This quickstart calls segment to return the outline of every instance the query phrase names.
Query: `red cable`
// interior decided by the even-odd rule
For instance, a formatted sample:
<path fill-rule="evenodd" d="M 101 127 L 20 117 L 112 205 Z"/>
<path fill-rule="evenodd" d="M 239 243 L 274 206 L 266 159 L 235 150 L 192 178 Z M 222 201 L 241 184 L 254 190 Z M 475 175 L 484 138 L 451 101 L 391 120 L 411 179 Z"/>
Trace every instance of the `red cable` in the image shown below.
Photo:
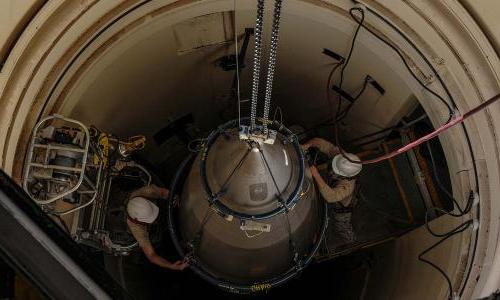
<path fill-rule="evenodd" d="M 488 106 L 492 104 L 500 99 L 500 94 L 497 95 L 484 102 L 468 112 L 461 116 L 456 117 L 452 119 L 448 122 L 436 129 L 432 132 L 402 147 L 394 151 L 376 158 L 365 160 L 355 161 L 346 156 L 344 151 L 339 147 L 342 156 L 352 163 L 363 164 L 371 164 L 378 163 L 404 153 L 425 142 L 437 136 L 450 128 L 462 123 L 469 117 L 484 109 Z"/>

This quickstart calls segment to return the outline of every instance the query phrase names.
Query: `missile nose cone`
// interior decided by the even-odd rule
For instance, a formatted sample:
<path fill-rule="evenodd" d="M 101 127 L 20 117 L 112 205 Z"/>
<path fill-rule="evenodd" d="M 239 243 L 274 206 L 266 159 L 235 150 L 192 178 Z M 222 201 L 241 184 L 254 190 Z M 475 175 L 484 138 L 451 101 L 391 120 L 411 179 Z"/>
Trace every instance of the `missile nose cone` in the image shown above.
<path fill-rule="evenodd" d="M 280 199 L 287 199 L 293 192 L 298 179 L 299 170 L 297 154 L 291 144 L 285 145 L 277 140 L 274 144 L 258 143 L 239 140 L 238 131 L 234 130 L 224 135 L 229 138 L 218 138 L 211 147 L 206 159 L 206 176 L 210 189 L 219 196 L 218 200 L 232 210 L 245 214 L 262 214 L 273 210 L 280 205 Z"/>
<path fill-rule="evenodd" d="M 172 187 L 182 187 L 181 199 L 178 209 L 169 204 L 169 225 L 174 243 L 181 255 L 194 255 L 191 267 L 197 274 L 214 284 L 234 292 L 252 292 L 252 286 L 280 284 L 289 279 L 309 261 L 318 248 L 326 227 L 325 203 L 319 200 L 312 179 L 305 176 L 302 152 L 296 139 L 290 139 L 291 131 L 281 126 L 272 142 L 267 139 L 242 139 L 237 126 L 230 122 L 220 127 L 209 136 L 204 147 L 191 164 L 183 164 L 178 174 L 184 173 L 183 168 L 191 168 L 184 182 L 175 182 L 183 176 L 176 176 Z"/>

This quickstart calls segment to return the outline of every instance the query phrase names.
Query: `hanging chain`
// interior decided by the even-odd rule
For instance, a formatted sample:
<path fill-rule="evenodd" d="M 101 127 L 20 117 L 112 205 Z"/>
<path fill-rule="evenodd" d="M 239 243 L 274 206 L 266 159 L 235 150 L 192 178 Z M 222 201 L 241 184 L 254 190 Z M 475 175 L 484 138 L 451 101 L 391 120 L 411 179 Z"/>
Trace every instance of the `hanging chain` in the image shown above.
<path fill-rule="evenodd" d="M 275 0 L 270 49 L 266 82 L 265 98 L 263 119 L 264 121 L 264 135 L 268 135 L 268 124 L 273 82 L 276 66 L 277 52 L 279 37 L 280 21 L 282 4 L 283 0 Z M 256 126 L 256 120 L 259 89 L 262 49 L 262 37 L 264 21 L 264 0 L 258 0 L 257 7 L 257 13 L 255 31 L 255 39 L 254 62 L 253 72 L 252 91 L 251 111 L 250 118 L 250 130 L 253 132 Z"/>
<path fill-rule="evenodd" d="M 258 0 L 257 7 L 257 14 L 255 30 L 254 35 L 255 40 L 254 61 L 253 71 L 252 94 L 251 106 L 250 123 L 250 128 L 252 132 L 255 128 L 255 123 L 257 111 L 257 105 L 259 89 L 260 73 L 261 64 L 262 44 L 262 36 L 264 16 L 264 0 Z"/>
<path fill-rule="evenodd" d="M 273 82 L 273 80 L 275 71 L 277 55 L 277 50 L 279 37 L 280 21 L 281 14 L 282 0 L 276 0 L 275 3 L 272 30 L 270 50 L 269 58 L 267 75 L 265 96 L 264 111 L 263 120 L 264 118 L 264 134 L 267 135 L 268 133 L 268 122 Z"/>
<path fill-rule="evenodd" d="M 238 111 L 238 123 L 239 129 L 241 126 L 241 111 L 240 80 L 240 59 L 238 41 L 238 24 L 237 19 L 236 0 L 233 0 L 234 10 L 234 36 L 235 48 L 236 68 L 236 72 L 237 88 L 236 93 L 237 91 Z"/>

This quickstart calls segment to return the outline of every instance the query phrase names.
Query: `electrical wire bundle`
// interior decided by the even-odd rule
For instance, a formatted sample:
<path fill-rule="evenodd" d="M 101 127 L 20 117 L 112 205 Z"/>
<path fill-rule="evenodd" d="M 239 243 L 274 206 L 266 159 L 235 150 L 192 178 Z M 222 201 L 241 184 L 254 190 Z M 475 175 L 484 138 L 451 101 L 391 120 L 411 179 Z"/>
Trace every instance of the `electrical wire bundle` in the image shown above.
<path fill-rule="evenodd" d="M 470 193 L 465 208 L 462 208 L 456 200 L 440 181 L 437 171 L 429 140 L 437 136 L 441 133 L 454 126 L 461 124 L 467 134 L 462 124 L 464 120 L 480 111 L 500 99 L 500 94 L 493 97 L 461 116 L 454 115 L 454 111 L 458 111 L 451 95 L 439 75 L 429 61 L 423 54 L 401 31 L 380 15 L 368 8 L 368 10 L 397 32 L 416 50 L 436 76 L 453 104 L 454 108 L 437 93 L 425 85 L 417 76 L 410 67 L 403 55 L 396 47 L 381 37 L 372 30 L 364 25 L 365 17 L 365 9 L 358 7 L 350 9 L 349 13 L 352 18 L 357 24 L 349 52 L 345 61 L 339 62 L 332 70 L 328 78 L 327 94 L 329 91 L 331 78 L 336 69 L 341 65 L 340 76 L 339 89 L 342 90 L 345 71 L 351 59 L 357 38 L 361 28 L 365 29 L 375 37 L 393 50 L 399 57 L 412 77 L 418 82 L 421 87 L 434 96 L 445 105 L 449 113 L 449 117 L 445 124 L 439 127 L 432 132 L 394 151 L 376 158 L 362 161 L 354 161 L 349 158 L 342 149 L 339 141 L 338 124 L 338 120 L 343 119 L 349 110 L 347 109 L 341 112 L 341 101 L 342 96 L 339 92 L 338 99 L 337 108 L 334 120 L 334 131 L 336 144 L 339 148 L 342 155 L 350 162 L 362 164 L 371 164 L 381 162 L 408 151 L 421 144 L 427 142 L 427 147 L 431 159 L 432 171 L 437 182 L 439 188 L 452 202 L 458 213 L 449 212 L 437 207 L 427 208 L 425 216 L 425 225 L 429 233 L 433 236 L 440 239 L 418 255 L 418 259 L 436 269 L 445 279 L 447 283 L 449 291 L 449 299 L 456 298 L 450 278 L 443 269 L 431 261 L 424 257 L 428 253 L 450 238 L 468 229 L 471 225 L 475 225 L 473 219 L 468 219 L 449 231 L 440 233 L 435 231 L 429 226 L 428 213 L 432 211 L 437 211 L 455 218 L 461 218 L 470 213 L 476 196 L 472 190 Z M 357 95 L 361 95 L 364 89 Z M 470 147 L 470 142 L 467 136 L 467 139 Z M 326 98 L 329 100 L 329 93 Z M 359 13 L 359 17 L 354 13 Z M 476 174 L 476 184 L 477 182 L 477 172 Z"/>
<path fill-rule="evenodd" d="M 418 255 L 418 259 L 436 269 L 445 279 L 447 283 L 449 292 L 448 298 L 453 299 L 458 296 L 453 294 L 453 287 L 450 279 L 444 270 L 434 263 L 424 257 L 425 255 L 448 239 L 464 231 L 474 224 L 473 220 L 469 219 L 463 222 L 448 232 L 438 233 L 430 227 L 429 222 L 428 215 L 430 211 L 436 211 L 450 216 L 456 218 L 461 218 L 464 216 L 469 214 L 473 206 L 475 195 L 472 191 L 470 191 L 465 208 L 462 208 L 450 192 L 444 186 L 439 178 L 437 171 L 435 161 L 430 144 L 428 141 L 426 145 L 431 160 L 432 170 L 439 189 L 451 200 L 454 206 L 458 211 L 458 213 L 450 212 L 437 207 L 433 207 L 426 210 L 425 217 L 425 225 L 428 232 L 433 236 L 440 239 L 429 247 L 427 248 Z"/>
<path fill-rule="evenodd" d="M 364 28 L 379 40 L 388 46 L 397 53 L 411 75 L 424 89 L 436 97 L 447 107 L 449 114 L 448 121 L 443 125 L 439 127 L 432 132 L 392 152 L 373 159 L 356 161 L 347 156 L 340 146 L 338 134 L 338 126 L 334 126 L 335 138 L 336 142 L 340 149 L 342 155 L 349 161 L 353 163 L 364 164 L 369 164 L 378 163 L 404 153 L 421 144 L 437 136 L 448 129 L 464 122 L 469 117 L 484 109 L 500 99 L 500 93 L 460 116 L 453 116 L 455 110 L 451 106 L 444 98 L 428 87 L 417 77 L 399 50 L 393 45 L 382 38 L 373 31 L 364 25 L 365 14 L 363 8 L 355 7 L 348 12 L 358 25 L 356 29 L 348 55 L 341 68 L 340 75 L 339 89 L 342 90 L 344 78 L 345 70 L 349 64 L 360 29 Z M 341 96 L 339 93 L 338 98 L 338 103 L 335 120 L 341 117 Z M 356 17 L 355 12 L 360 12 L 360 18 Z M 437 72 L 432 68 L 436 76 Z M 380 19 L 382 16 L 377 15 Z M 429 65 L 431 64 L 426 60 Z"/>

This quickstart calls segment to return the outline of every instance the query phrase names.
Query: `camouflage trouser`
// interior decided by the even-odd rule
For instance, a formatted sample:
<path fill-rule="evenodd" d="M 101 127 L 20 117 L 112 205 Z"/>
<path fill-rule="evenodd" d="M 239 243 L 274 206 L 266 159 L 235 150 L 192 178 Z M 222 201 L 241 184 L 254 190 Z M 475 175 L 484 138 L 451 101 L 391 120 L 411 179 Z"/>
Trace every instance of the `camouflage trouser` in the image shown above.
<path fill-rule="evenodd" d="M 343 243 L 351 243 L 355 241 L 355 236 L 352 225 L 351 221 L 352 217 L 352 212 L 344 213 L 340 213 L 334 212 L 331 220 L 334 231 L 339 238 Z"/>
<path fill-rule="evenodd" d="M 352 208 L 346 208 L 341 205 L 336 203 L 331 207 L 329 215 L 330 215 L 328 235 L 328 238 L 327 238 L 329 246 L 335 248 L 347 245 L 351 243 L 355 242 L 356 238 L 353 230 L 352 221 L 351 223 L 352 215 Z"/>

